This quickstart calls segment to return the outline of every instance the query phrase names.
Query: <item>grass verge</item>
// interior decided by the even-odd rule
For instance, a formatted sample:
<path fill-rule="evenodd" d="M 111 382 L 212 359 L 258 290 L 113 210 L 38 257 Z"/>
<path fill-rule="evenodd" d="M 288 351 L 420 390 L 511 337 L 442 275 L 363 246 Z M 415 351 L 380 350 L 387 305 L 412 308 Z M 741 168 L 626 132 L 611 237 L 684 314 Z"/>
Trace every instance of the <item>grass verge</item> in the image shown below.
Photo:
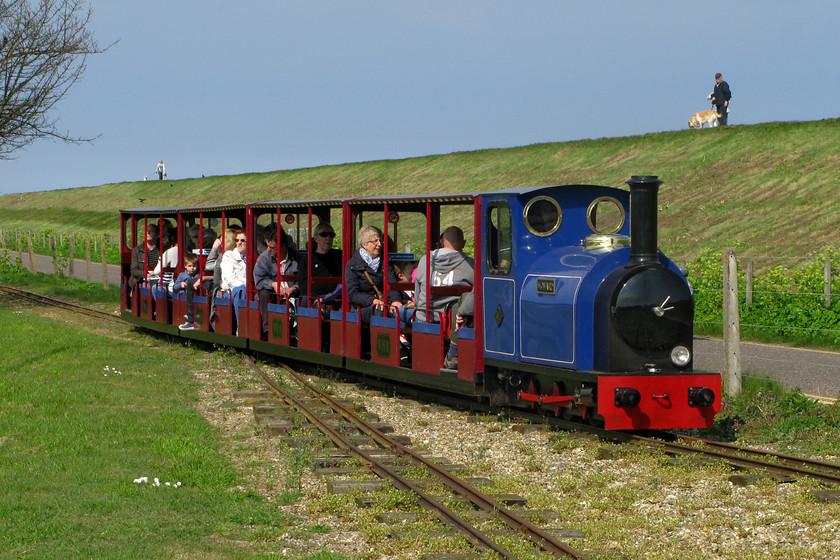
<path fill-rule="evenodd" d="M 716 417 L 715 433 L 729 440 L 740 440 L 750 444 L 771 445 L 777 446 L 779 451 L 797 454 L 840 456 L 840 399 L 829 405 L 823 405 L 802 394 L 798 388 L 790 389 L 766 375 L 744 375 L 742 385 L 742 392 L 736 397 L 724 397 L 721 413 Z"/>
<path fill-rule="evenodd" d="M 110 311 L 114 311 L 118 309 L 120 294 L 120 286 L 111 284 L 106 290 L 101 284 L 87 282 L 62 275 L 58 277 L 49 274 L 37 273 L 33 274 L 13 257 L 0 251 L 0 284 L 19 286 L 24 289 L 54 298 L 74 301 Z"/>
<path fill-rule="evenodd" d="M 0 305 L 0 344 L 8 350 L 3 375 L 0 379 L 0 476 L 6 482 L 0 486 L 0 518 L 4 519 L 0 539 L 0 558 L 261 558 L 291 520 L 256 493 L 238 488 L 239 476 L 220 450 L 219 435 L 195 410 L 195 382 L 191 372 L 199 353 L 179 346 L 176 353 L 161 342 L 130 334 L 135 340 L 116 339 L 84 331 L 62 322 Z"/>

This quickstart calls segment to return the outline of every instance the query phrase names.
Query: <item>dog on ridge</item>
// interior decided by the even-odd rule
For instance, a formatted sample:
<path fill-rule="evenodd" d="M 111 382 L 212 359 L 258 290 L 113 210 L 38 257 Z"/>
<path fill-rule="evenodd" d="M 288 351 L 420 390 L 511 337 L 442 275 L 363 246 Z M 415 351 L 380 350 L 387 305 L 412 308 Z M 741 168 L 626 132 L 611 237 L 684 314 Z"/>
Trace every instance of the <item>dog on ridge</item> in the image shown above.
<path fill-rule="evenodd" d="M 708 110 L 695 113 L 688 122 L 688 127 L 691 129 L 698 128 L 702 129 L 704 124 L 708 124 L 709 128 L 719 126 L 719 117 L 722 115 L 714 110 Z"/>

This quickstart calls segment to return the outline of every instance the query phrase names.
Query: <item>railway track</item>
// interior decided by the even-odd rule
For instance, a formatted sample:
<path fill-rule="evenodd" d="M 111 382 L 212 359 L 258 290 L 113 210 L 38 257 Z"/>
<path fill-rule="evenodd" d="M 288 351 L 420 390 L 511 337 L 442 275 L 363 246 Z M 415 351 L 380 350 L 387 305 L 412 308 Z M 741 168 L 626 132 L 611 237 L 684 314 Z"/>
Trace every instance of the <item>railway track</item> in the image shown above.
<path fill-rule="evenodd" d="M 800 457 L 700 438 L 685 436 L 677 436 L 663 431 L 652 438 L 633 434 L 630 439 L 640 444 L 663 447 L 667 452 L 683 455 L 695 455 L 713 459 L 722 459 L 736 466 L 748 468 L 763 469 L 779 475 L 791 477 L 801 476 L 813 478 L 829 484 L 840 484 L 840 464 Z"/>
<path fill-rule="evenodd" d="M 67 310 L 88 316 L 109 321 L 118 322 L 122 322 L 119 315 L 89 308 L 32 292 L 15 288 L 10 286 L 0 285 L 0 294 L 6 295 L 15 298 L 33 302 L 41 305 L 45 305 Z"/>
<path fill-rule="evenodd" d="M 811 477 L 828 484 L 840 484 L 840 464 L 793 456 L 707 439 L 676 434 L 665 431 L 654 431 L 645 436 L 630 432 L 610 431 L 582 422 L 516 410 L 508 412 L 513 416 L 525 419 L 534 423 L 544 423 L 555 429 L 588 433 L 606 441 L 613 441 L 619 443 L 634 443 L 651 447 L 663 448 L 666 453 L 704 457 L 710 460 L 725 460 L 738 468 L 764 469 L 782 477 Z M 468 408 L 479 413 L 495 414 L 501 411 L 485 404 L 471 401 L 467 402 L 459 398 L 430 394 L 417 388 L 412 388 L 409 392 L 410 396 L 461 408 Z M 388 385 L 380 385 L 381 390 L 389 390 Z M 365 383 L 370 383 L 370 379 L 361 379 Z"/>
<path fill-rule="evenodd" d="M 498 500 L 482 492 L 442 467 L 404 445 L 361 417 L 335 398 L 307 382 L 305 378 L 287 366 L 283 366 L 287 373 L 315 397 L 376 442 L 380 446 L 426 470 L 450 489 L 470 502 L 477 508 L 498 518 L 510 528 L 556 558 L 570 558 L 584 560 L 590 557 L 560 541 L 544 530 L 520 516 Z M 396 488 L 414 493 L 423 507 L 429 510 L 441 521 L 458 532 L 477 548 L 494 551 L 503 558 L 517 558 L 512 553 L 496 542 L 495 537 L 480 530 L 413 482 L 400 474 L 380 455 L 371 453 L 353 444 L 348 437 L 319 417 L 302 400 L 284 389 L 258 366 L 250 357 L 245 357 L 248 364 L 254 368 L 278 397 L 296 409 L 321 430 L 336 446 L 350 451 L 366 463 L 372 472 L 393 484 Z"/>

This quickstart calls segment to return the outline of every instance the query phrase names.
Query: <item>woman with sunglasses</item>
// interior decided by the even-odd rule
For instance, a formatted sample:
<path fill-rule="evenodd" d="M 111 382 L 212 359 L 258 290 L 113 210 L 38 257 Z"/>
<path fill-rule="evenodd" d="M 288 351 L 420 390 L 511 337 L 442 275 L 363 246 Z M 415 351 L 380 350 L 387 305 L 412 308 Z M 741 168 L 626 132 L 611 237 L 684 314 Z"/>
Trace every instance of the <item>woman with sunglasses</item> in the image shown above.
<path fill-rule="evenodd" d="M 241 229 L 236 232 L 234 240 L 235 245 L 234 249 L 225 251 L 220 260 L 221 280 L 221 288 L 224 292 L 230 290 L 232 300 L 243 299 L 247 296 L 245 293 L 247 278 L 247 268 L 245 260 L 245 254 L 247 246 L 247 238 L 245 233 Z M 239 319 L 238 320 L 239 307 L 234 303 L 234 309 L 238 325 Z"/>
<path fill-rule="evenodd" d="M 321 222 L 314 228 L 311 246 L 311 277 L 340 277 L 342 270 L 342 250 L 332 248 L 336 235 L 334 229 L 329 223 Z M 310 258 L 305 254 L 300 260 L 298 270 L 298 286 L 303 297 L 307 298 L 308 280 L 310 273 Z M 336 285 L 330 284 L 313 283 L 311 298 L 323 298 L 337 290 Z M 314 305 L 309 299 L 304 299 L 306 307 Z"/>

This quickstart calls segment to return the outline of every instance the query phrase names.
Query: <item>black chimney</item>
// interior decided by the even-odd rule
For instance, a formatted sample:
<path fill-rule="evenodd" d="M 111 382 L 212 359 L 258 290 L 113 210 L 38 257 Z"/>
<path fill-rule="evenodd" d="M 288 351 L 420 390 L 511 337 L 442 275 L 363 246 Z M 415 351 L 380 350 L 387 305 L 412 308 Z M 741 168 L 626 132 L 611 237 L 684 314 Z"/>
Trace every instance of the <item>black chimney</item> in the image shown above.
<path fill-rule="evenodd" d="M 631 254 L 630 265 L 653 263 L 659 264 L 658 251 L 658 209 L 657 204 L 658 188 L 663 182 L 656 176 L 634 176 L 625 182 L 630 186 L 631 199 L 630 204 L 630 220 Z"/>

